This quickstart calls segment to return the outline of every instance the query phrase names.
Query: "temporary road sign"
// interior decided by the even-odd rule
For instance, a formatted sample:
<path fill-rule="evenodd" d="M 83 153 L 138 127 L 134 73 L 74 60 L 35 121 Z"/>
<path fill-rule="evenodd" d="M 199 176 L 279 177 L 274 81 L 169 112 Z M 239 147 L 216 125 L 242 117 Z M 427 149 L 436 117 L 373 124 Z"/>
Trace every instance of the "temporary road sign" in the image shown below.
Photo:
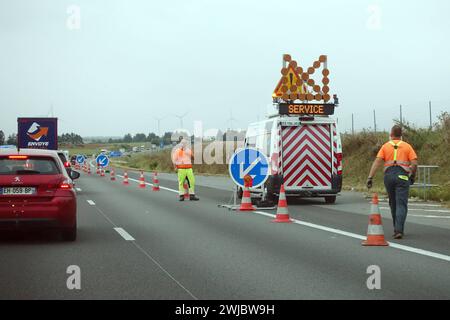
<path fill-rule="evenodd" d="M 109 163 L 109 159 L 108 156 L 107 156 L 103 154 L 99 154 L 96 159 L 96 163 L 100 166 L 103 167 L 107 167 Z"/>
<path fill-rule="evenodd" d="M 232 179 L 238 186 L 244 187 L 244 177 L 249 174 L 253 180 L 252 187 L 257 187 L 265 183 L 268 177 L 269 173 L 269 165 L 267 157 L 261 152 L 255 149 L 251 148 L 246 148 L 237 151 L 230 159 L 229 168 L 229 172 Z"/>
<path fill-rule="evenodd" d="M 76 158 L 76 162 L 79 164 L 83 164 L 85 161 L 86 160 L 84 155 L 77 155 Z"/>

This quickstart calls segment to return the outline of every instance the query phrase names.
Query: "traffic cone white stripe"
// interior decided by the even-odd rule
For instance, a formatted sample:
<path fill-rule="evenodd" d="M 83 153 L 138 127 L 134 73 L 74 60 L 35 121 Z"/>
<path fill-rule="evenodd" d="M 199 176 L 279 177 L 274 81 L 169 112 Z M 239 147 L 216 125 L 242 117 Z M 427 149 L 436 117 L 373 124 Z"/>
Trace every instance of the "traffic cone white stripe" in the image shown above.
<path fill-rule="evenodd" d="M 368 228 L 367 233 L 370 234 L 375 235 L 379 235 L 384 234 L 383 226 L 381 225 L 368 225 Z"/>
<path fill-rule="evenodd" d="M 367 236 L 366 240 L 362 242 L 362 246 L 386 246 L 390 245 L 385 241 L 384 232 L 382 224 L 382 220 L 378 205 L 378 195 L 375 193 L 373 196 L 371 207 L 371 212 L 369 218 L 369 222 L 367 230 Z"/>
<path fill-rule="evenodd" d="M 272 222 L 289 223 L 293 222 L 290 218 L 287 206 L 287 202 L 285 193 L 284 184 L 282 184 L 280 188 L 279 199 L 277 208 L 276 217 Z"/>

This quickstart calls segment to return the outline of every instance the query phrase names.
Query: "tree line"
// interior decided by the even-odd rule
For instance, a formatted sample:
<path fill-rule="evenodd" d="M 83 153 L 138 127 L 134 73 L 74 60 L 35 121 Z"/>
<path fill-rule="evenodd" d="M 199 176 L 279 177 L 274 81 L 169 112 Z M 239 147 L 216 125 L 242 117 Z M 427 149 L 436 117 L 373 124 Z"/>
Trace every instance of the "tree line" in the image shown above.
<path fill-rule="evenodd" d="M 15 133 L 11 134 L 7 137 L 5 135 L 3 131 L 1 129 L 0 131 L 0 145 L 5 145 L 3 144 L 12 145 L 16 145 L 17 143 L 17 136 Z"/>
<path fill-rule="evenodd" d="M 108 143 L 121 143 L 144 142 L 148 142 L 152 144 L 159 145 L 161 144 L 161 141 L 164 145 L 168 145 L 172 143 L 171 141 L 172 133 L 173 132 L 166 132 L 162 137 L 157 135 L 154 133 L 145 134 L 143 133 L 136 133 L 135 135 L 131 135 L 130 133 L 125 134 L 123 138 L 120 138 L 116 139 L 110 138 L 108 139 Z"/>

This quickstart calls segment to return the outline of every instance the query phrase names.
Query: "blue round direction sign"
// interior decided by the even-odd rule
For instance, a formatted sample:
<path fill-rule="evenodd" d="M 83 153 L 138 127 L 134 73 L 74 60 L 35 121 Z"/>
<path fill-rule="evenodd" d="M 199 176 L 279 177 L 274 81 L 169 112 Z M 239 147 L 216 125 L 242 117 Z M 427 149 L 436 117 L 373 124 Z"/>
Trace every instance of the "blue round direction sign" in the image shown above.
<path fill-rule="evenodd" d="M 103 154 L 99 154 L 96 159 L 96 163 L 100 166 L 103 167 L 107 167 L 109 163 L 109 159 L 108 156 L 107 156 Z"/>
<path fill-rule="evenodd" d="M 84 155 L 77 155 L 76 158 L 76 162 L 79 164 L 83 164 L 85 161 L 86 160 Z"/>
<path fill-rule="evenodd" d="M 267 157 L 261 152 L 255 149 L 251 148 L 246 148 L 238 151 L 231 157 L 229 165 L 229 172 L 232 179 L 238 186 L 244 187 L 244 177 L 249 174 L 253 179 L 253 187 L 257 187 L 262 185 L 267 179 L 269 175 L 269 165 Z"/>

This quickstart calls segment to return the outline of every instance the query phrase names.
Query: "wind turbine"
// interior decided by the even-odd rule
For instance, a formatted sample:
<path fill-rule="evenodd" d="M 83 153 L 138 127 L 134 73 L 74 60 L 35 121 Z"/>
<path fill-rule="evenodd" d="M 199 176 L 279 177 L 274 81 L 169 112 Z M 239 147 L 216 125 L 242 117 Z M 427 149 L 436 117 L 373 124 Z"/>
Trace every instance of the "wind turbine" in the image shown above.
<path fill-rule="evenodd" d="M 183 129 L 183 119 L 189 112 L 188 110 L 187 112 L 183 113 L 185 114 L 179 115 L 174 114 L 174 116 L 178 118 L 180 121 L 180 129 Z"/>
<path fill-rule="evenodd" d="M 153 118 L 157 121 L 158 135 L 159 136 L 161 136 L 160 127 L 160 125 L 161 121 L 165 119 L 166 118 L 168 117 L 166 116 L 164 117 L 155 117 Z"/>
<path fill-rule="evenodd" d="M 234 118 L 232 113 L 232 109 L 230 109 L 230 118 L 228 118 L 229 124 L 230 125 L 229 129 L 230 131 L 233 130 L 233 122 L 238 120 Z"/>

